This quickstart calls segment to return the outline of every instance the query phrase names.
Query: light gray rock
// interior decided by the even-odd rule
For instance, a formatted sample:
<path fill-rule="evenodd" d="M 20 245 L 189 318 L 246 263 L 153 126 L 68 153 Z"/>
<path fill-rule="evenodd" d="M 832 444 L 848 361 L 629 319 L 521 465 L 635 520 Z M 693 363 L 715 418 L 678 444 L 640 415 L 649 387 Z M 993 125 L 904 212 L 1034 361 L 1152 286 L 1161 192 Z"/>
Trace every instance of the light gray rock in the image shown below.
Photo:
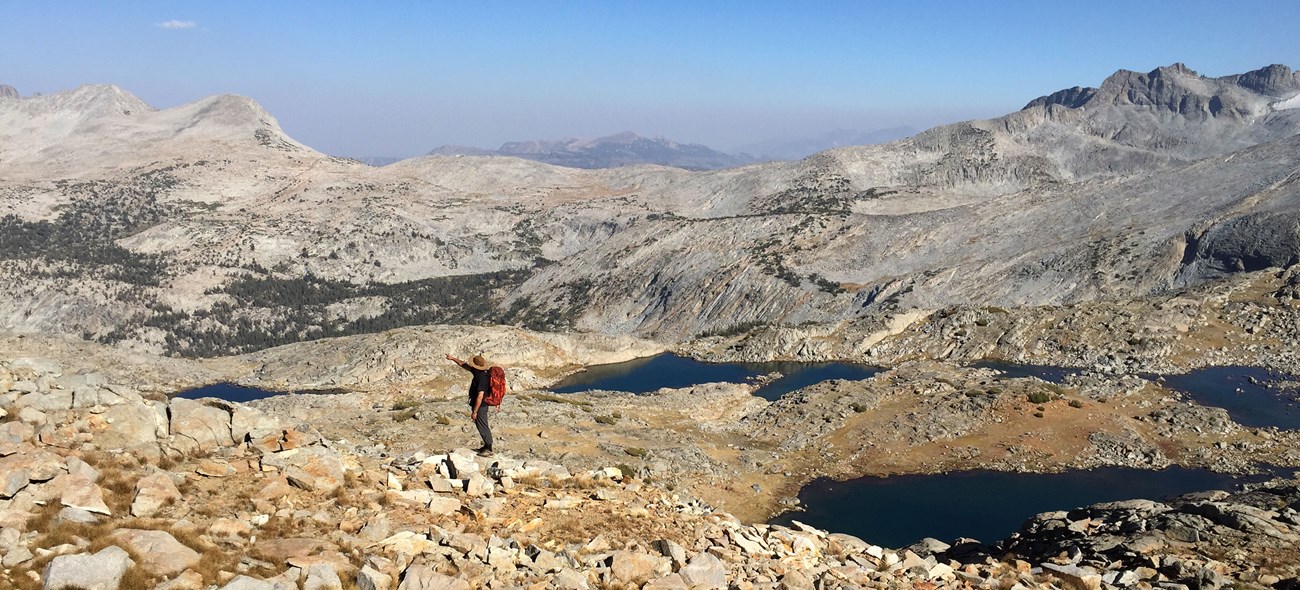
<path fill-rule="evenodd" d="M 65 463 L 66 471 L 71 475 L 82 476 L 92 481 L 97 482 L 100 477 L 100 472 L 92 466 L 79 458 L 75 457 L 68 457 Z"/>
<path fill-rule="evenodd" d="M 0 498 L 11 498 L 20 491 L 28 486 L 30 482 L 30 473 L 26 468 L 20 467 L 15 467 L 7 469 L 0 468 Z"/>
<path fill-rule="evenodd" d="M 182 452 L 209 451 L 234 445 L 231 429 L 231 415 L 223 409 L 210 406 L 198 401 L 181 398 L 173 398 L 169 403 L 171 445 Z"/>
<path fill-rule="evenodd" d="M 188 570 L 172 579 L 164 582 L 153 589 L 156 590 L 203 590 L 207 587 L 203 582 L 202 575 L 192 570 Z"/>
<path fill-rule="evenodd" d="M 398 590 L 470 590 L 470 584 L 466 581 L 439 573 L 427 565 L 411 565 L 403 574 Z"/>
<path fill-rule="evenodd" d="M 302 590 L 342 590 L 342 583 L 336 571 L 330 565 L 322 564 L 317 564 L 307 567 L 306 579 L 303 584 Z"/>
<path fill-rule="evenodd" d="M 19 394 L 20 398 L 26 395 L 39 392 L 39 388 L 34 381 L 24 380 L 13 383 L 10 387 L 10 391 L 14 392 Z"/>
<path fill-rule="evenodd" d="M 68 388 L 72 393 L 72 408 L 77 409 L 84 409 L 104 405 L 108 405 L 112 402 L 118 401 L 119 397 L 112 393 L 104 390 L 101 397 L 101 390 L 98 386 L 90 385 L 81 385 L 74 387 Z"/>
<path fill-rule="evenodd" d="M 255 440 L 281 432 L 283 428 L 279 422 L 256 409 L 238 404 L 231 413 L 231 423 L 232 437 L 236 443 L 241 443 L 247 440 Z"/>
<path fill-rule="evenodd" d="M 181 499 L 182 495 L 170 476 L 162 472 L 157 472 L 142 478 L 136 483 L 135 495 L 130 508 L 131 514 L 138 517 L 150 517 L 155 515 L 163 506 Z"/>
<path fill-rule="evenodd" d="M 460 491 L 462 489 L 452 484 L 452 482 L 448 478 L 438 475 L 428 478 L 428 484 L 431 490 L 438 493 L 452 493 Z"/>
<path fill-rule="evenodd" d="M 315 491 L 332 492 L 344 484 L 345 468 L 337 452 L 321 447 L 306 447 L 297 449 L 266 454 L 262 458 L 263 465 L 274 467 L 282 470 L 289 479 L 290 483 L 298 487 Z"/>
<path fill-rule="evenodd" d="M 120 582 L 127 569 L 132 566 L 133 562 L 126 551 L 116 546 L 109 546 L 94 554 L 64 555 L 56 557 L 47 565 L 42 576 L 45 590 L 117 590 Z"/>
<path fill-rule="evenodd" d="M 16 421 L 13 421 L 0 424 L 0 443 L 20 443 L 30 441 L 35 437 L 35 428 L 29 424 Z"/>
<path fill-rule="evenodd" d="M 394 582 L 391 576 L 380 571 L 372 567 L 368 564 L 364 564 L 358 571 L 356 579 L 357 590 L 394 590 Z"/>
<path fill-rule="evenodd" d="M 540 573 L 546 574 L 558 572 L 571 565 L 567 560 L 563 559 L 556 554 L 552 552 L 535 545 L 528 546 L 527 555 L 532 561 L 529 565 L 535 570 Z"/>
<path fill-rule="evenodd" d="M 60 363 L 57 359 L 45 357 L 19 357 L 13 359 L 8 366 L 13 374 L 25 378 L 32 378 L 38 375 L 44 375 L 55 378 L 62 376 L 62 368 Z"/>
<path fill-rule="evenodd" d="M 271 583 L 244 575 L 238 575 L 225 585 L 220 588 L 220 590 L 279 590 Z"/>
<path fill-rule="evenodd" d="M 551 581 L 552 587 L 558 590 L 590 590 L 591 587 L 588 581 L 587 575 L 573 569 L 566 568 L 555 574 Z"/>
<path fill-rule="evenodd" d="M 475 472 L 470 475 L 466 484 L 466 494 L 472 497 L 478 497 L 491 494 L 494 486 L 491 480 L 480 473 Z"/>
<path fill-rule="evenodd" d="M 77 524 L 94 524 L 100 521 L 94 513 L 80 508 L 70 507 L 63 507 L 56 515 L 54 520 L 57 522 L 65 522 Z"/>
<path fill-rule="evenodd" d="M 49 423 L 49 416 L 44 412 L 31 407 L 26 407 L 19 410 L 17 416 L 20 421 L 24 423 L 29 424 L 39 429 Z"/>
<path fill-rule="evenodd" d="M 1045 573 L 1050 574 L 1060 579 L 1069 588 L 1076 590 L 1100 590 L 1102 582 L 1102 576 L 1098 573 L 1091 570 L 1071 565 L 1060 565 L 1048 562 L 1040 565 Z"/>
<path fill-rule="evenodd" d="M 427 507 L 431 514 L 438 515 L 446 515 L 454 513 L 460 510 L 462 506 L 461 501 L 457 498 L 435 494 L 428 501 Z"/>
<path fill-rule="evenodd" d="M 0 565 L 6 568 L 12 568 L 27 562 L 33 558 L 33 555 L 27 547 L 22 545 L 18 545 L 9 549 L 5 552 L 2 560 L 0 560 Z"/>
<path fill-rule="evenodd" d="M 674 573 L 669 575 L 655 580 L 644 586 L 642 590 L 693 590 L 693 587 L 688 585 L 680 574 Z"/>
<path fill-rule="evenodd" d="M 45 413 L 65 411 L 72 409 L 73 403 L 73 396 L 72 391 L 60 390 L 43 393 L 29 393 L 19 398 L 15 405 L 15 409 L 22 410 L 27 409 Z"/>
<path fill-rule="evenodd" d="M 624 584 L 645 584 L 650 580 L 656 578 L 661 566 L 667 569 L 666 559 L 646 553 L 632 551 L 620 550 L 612 554 L 610 564 L 610 572 L 613 579 Z"/>
<path fill-rule="evenodd" d="M 501 498 L 477 498 L 469 503 L 470 510 L 483 517 L 490 518 L 497 516 L 505 505 L 505 500 Z"/>
<path fill-rule="evenodd" d="M 787 569 L 780 581 L 778 588 L 781 590 L 814 590 L 814 585 L 813 579 L 806 572 L 796 569 Z"/>
<path fill-rule="evenodd" d="M 111 516 L 111 511 L 103 499 L 103 490 L 94 482 L 83 476 L 68 476 L 60 501 L 64 506 L 81 509 L 89 512 Z"/>
<path fill-rule="evenodd" d="M 687 556 L 685 548 L 679 544 L 671 540 L 665 539 L 660 539 L 652 542 L 652 547 L 662 555 L 670 559 L 674 569 L 679 569 L 687 564 Z"/>
<path fill-rule="evenodd" d="M 693 557 L 687 566 L 680 569 L 679 573 L 684 581 L 693 588 L 704 590 L 725 590 L 727 586 L 727 569 L 724 563 L 714 555 L 706 552 L 702 552 Z"/>
<path fill-rule="evenodd" d="M 120 529 L 112 533 L 111 537 L 117 542 L 124 545 L 142 559 L 140 567 L 154 576 L 173 576 L 198 564 L 201 558 L 199 553 L 176 540 L 171 534 L 160 530 Z"/>
<path fill-rule="evenodd" d="M 390 536 L 392 532 L 392 526 L 389 518 L 387 514 L 382 512 L 368 519 L 361 529 L 356 535 L 360 538 L 372 542 L 378 542 Z"/>
<path fill-rule="evenodd" d="M 95 433 L 94 438 L 95 444 L 104 450 L 123 449 L 130 449 L 143 445 L 156 443 L 158 439 L 159 419 L 157 410 L 154 406 L 144 403 L 128 403 L 112 406 L 102 415 L 110 424 L 110 428 Z"/>

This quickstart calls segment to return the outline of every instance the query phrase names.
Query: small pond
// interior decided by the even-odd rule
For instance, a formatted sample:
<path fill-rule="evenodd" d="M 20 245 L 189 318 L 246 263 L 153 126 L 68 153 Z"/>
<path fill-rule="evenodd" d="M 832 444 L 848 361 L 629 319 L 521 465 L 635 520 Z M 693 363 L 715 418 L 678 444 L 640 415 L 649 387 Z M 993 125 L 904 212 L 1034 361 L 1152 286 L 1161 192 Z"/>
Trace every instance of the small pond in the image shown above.
<path fill-rule="evenodd" d="M 1080 369 L 1067 367 L 1028 365 L 1024 365 L 999 361 L 980 361 L 969 366 L 973 368 L 986 368 L 998 371 L 1006 378 L 1019 378 L 1034 377 L 1051 383 L 1062 384 L 1068 376 L 1080 372 Z"/>
<path fill-rule="evenodd" d="M 799 492 L 806 511 L 783 513 L 770 522 L 788 526 L 793 519 L 823 529 L 855 535 L 871 543 L 894 548 L 907 546 L 927 536 L 950 542 L 962 536 L 990 543 L 1006 538 L 1037 513 L 1055 510 L 1066 510 L 1101 502 L 1140 498 L 1161 499 L 1192 492 L 1217 489 L 1232 490 L 1241 482 L 1266 480 L 1268 476 L 1239 479 L 1232 476 L 1199 469 L 1169 468 L 1158 472 L 1117 467 L 1057 474 L 1037 474 L 977 471 L 932 475 L 910 475 L 887 477 L 868 477 L 842 482 L 819 478 Z"/>
<path fill-rule="evenodd" d="M 287 394 L 289 392 L 267 390 L 243 386 L 231 383 L 217 383 L 180 392 L 174 397 L 188 399 L 196 399 L 208 397 L 221 399 L 226 401 L 243 403 L 274 396 Z"/>
<path fill-rule="evenodd" d="M 635 393 L 647 393 L 663 388 L 684 388 L 704 383 L 721 382 L 742 383 L 763 375 L 778 372 L 783 376 L 759 388 L 754 394 L 774 401 L 787 393 L 823 381 L 834 379 L 859 380 L 868 378 L 879 372 L 879 368 L 849 363 L 810 363 L 788 362 L 740 363 L 708 363 L 668 353 L 621 363 L 591 366 L 585 371 L 571 376 L 550 389 L 558 393 L 575 393 L 596 390 L 621 391 Z"/>
<path fill-rule="evenodd" d="M 1290 378 L 1261 368 L 1228 366 L 1224 367 L 1207 367 L 1180 374 L 1167 375 L 1163 376 L 1165 386 L 1183 393 L 1198 404 L 1225 409 L 1235 422 L 1248 427 L 1277 427 L 1283 429 L 1300 429 L 1300 405 L 1297 401 L 1300 390 L 1285 391 L 1268 387 L 1269 383 Z"/>

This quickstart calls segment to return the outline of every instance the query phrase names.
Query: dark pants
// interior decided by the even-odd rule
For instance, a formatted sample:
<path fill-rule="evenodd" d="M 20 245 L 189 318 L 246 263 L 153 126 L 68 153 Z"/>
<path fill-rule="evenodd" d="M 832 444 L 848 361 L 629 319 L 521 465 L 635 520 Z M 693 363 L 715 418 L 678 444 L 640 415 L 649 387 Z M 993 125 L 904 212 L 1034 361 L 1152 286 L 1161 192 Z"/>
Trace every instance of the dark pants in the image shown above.
<path fill-rule="evenodd" d="M 493 447 L 493 440 L 489 422 L 490 406 L 482 405 L 479 410 L 475 422 L 476 427 L 484 443 L 484 449 L 491 451 Z"/>

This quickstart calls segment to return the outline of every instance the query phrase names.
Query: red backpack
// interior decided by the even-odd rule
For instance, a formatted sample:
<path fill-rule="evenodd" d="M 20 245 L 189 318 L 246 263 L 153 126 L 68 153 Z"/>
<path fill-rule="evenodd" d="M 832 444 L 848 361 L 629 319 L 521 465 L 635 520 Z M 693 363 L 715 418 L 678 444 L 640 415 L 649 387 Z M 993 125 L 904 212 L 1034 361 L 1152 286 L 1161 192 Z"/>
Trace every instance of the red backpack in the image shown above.
<path fill-rule="evenodd" d="M 492 366 L 489 370 L 489 390 L 488 395 L 483 399 L 483 404 L 490 406 L 499 406 L 503 400 L 506 393 L 506 389 L 505 372 L 500 366 Z"/>

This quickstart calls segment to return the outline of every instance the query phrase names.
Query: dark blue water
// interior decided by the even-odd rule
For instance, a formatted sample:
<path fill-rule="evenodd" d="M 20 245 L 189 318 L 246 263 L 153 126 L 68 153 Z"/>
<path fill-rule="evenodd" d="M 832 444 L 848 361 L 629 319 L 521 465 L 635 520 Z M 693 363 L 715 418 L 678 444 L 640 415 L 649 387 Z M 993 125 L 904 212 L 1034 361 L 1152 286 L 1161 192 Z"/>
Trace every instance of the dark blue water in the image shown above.
<path fill-rule="evenodd" d="M 780 372 L 783 376 L 757 390 L 755 394 L 772 401 L 787 393 L 823 381 L 833 379 L 859 380 L 868 378 L 879 372 L 878 368 L 848 363 L 807 363 L 785 362 L 747 363 L 707 363 L 672 354 L 661 354 L 622 363 L 591 366 L 584 372 L 572 375 L 551 389 L 558 393 L 575 393 L 596 390 L 621 391 L 635 393 L 647 393 L 663 388 L 684 388 L 704 383 L 721 382 L 741 383 L 769 373 Z"/>
<path fill-rule="evenodd" d="M 229 383 L 218 383 L 188 390 L 178 393 L 175 397 L 190 399 L 197 399 L 207 397 L 217 398 L 228 401 L 242 403 L 279 395 L 285 395 L 287 392 L 265 390 L 256 388 L 247 387 Z"/>
<path fill-rule="evenodd" d="M 1288 377 L 1260 368 L 1231 367 L 1208 367 L 1181 374 L 1164 376 L 1164 386 L 1182 392 L 1198 404 L 1224 408 L 1235 422 L 1248 427 L 1268 427 L 1273 426 L 1283 429 L 1300 429 L 1300 405 L 1296 401 L 1297 392 L 1285 392 L 1270 388 L 1266 384 Z M 1253 377 L 1259 384 L 1251 383 Z"/>
<path fill-rule="evenodd" d="M 970 365 L 975 368 L 987 368 L 999 371 L 1007 378 L 1018 378 L 1035 377 L 1044 381 L 1060 384 L 1064 382 L 1067 376 L 1078 373 L 1080 369 L 1066 367 L 1025 365 L 995 361 L 981 361 Z"/>
<path fill-rule="evenodd" d="M 819 478 L 807 486 L 798 495 L 808 511 L 784 513 L 770 522 L 788 526 L 793 519 L 828 531 L 848 533 L 875 544 L 895 548 L 904 547 L 928 536 L 949 542 L 963 536 L 989 543 L 1006 538 L 1018 529 L 1024 521 L 1041 512 L 1070 509 L 1101 502 L 1140 498 L 1157 500 L 1191 492 L 1217 489 L 1230 490 L 1241 482 L 1266 480 L 1269 475 L 1243 479 L 1199 469 L 1171 468 L 1160 471 L 1110 468 L 1057 474 L 1036 474 L 978 471 L 933 475 L 911 475 L 888 477 L 868 477 L 842 482 Z"/>

